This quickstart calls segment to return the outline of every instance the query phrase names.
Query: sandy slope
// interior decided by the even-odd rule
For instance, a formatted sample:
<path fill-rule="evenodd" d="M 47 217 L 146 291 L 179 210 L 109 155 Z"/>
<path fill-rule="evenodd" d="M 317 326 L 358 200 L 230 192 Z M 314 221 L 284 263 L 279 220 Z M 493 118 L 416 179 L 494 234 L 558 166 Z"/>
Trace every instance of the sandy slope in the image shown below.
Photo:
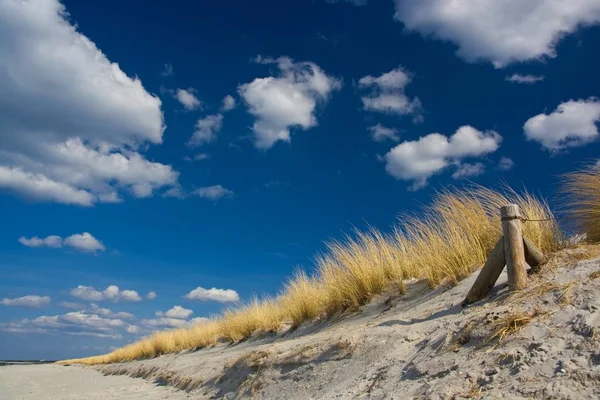
<path fill-rule="evenodd" d="M 190 395 L 170 387 L 163 387 L 141 380 L 136 380 L 122 376 L 104 376 L 93 369 L 77 367 L 64 367 L 50 364 L 40 365 L 10 366 L 0 367 L 0 400 L 45 400 L 94 400 L 117 399 L 136 400 L 148 399 L 152 400 L 165 399 L 189 399 Z"/>
<path fill-rule="evenodd" d="M 453 287 L 441 287 L 432 291 L 419 282 L 410 285 L 406 296 L 381 296 L 358 312 L 331 321 L 305 324 L 297 330 L 267 337 L 257 337 L 235 345 L 221 344 L 212 348 L 189 353 L 162 356 L 154 359 L 98 367 L 106 374 L 125 374 L 152 382 L 176 387 L 198 399 L 241 398 L 276 399 L 447 399 L 473 397 L 513 399 L 536 398 L 559 399 L 600 399 L 600 273 L 597 278 L 593 273 L 600 270 L 600 258 L 571 264 L 553 271 L 547 270 L 521 295 L 507 297 L 503 274 L 491 299 L 463 309 L 461 303 L 476 275 Z M 518 333 L 508 336 L 502 341 L 489 338 L 500 328 L 507 325 L 504 319 L 513 314 L 523 317 L 533 315 L 532 320 Z M 81 373 L 81 367 L 73 367 L 76 375 Z M 143 380 L 131 380 L 140 385 Z"/>

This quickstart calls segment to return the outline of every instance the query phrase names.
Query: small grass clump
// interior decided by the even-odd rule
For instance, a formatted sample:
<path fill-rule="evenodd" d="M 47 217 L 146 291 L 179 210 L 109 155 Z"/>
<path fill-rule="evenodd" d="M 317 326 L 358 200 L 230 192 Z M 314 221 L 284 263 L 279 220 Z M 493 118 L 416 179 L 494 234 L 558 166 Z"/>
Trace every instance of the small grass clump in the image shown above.
<path fill-rule="evenodd" d="M 384 234 L 374 229 L 348 236 L 342 241 L 334 241 L 328 244 L 326 253 L 317 257 L 315 272 L 310 276 L 303 272 L 297 272 L 275 299 L 252 300 L 249 304 L 228 310 L 217 319 L 186 328 L 157 333 L 106 355 L 84 359 L 65 361 L 89 364 L 104 364 L 158 356 L 162 354 L 202 348 L 213 345 L 220 339 L 236 342 L 247 338 L 256 333 L 276 332 L 285 323 L 297 327 L 305 321 L 324 316 L 329 317 L 348 310 L 355 310 L 377 295 L 395 287 L 401 293 L 405 293 L 404 279 L 413 278 L 426 281 L 432 288 L 442 283 L 455 284 L 469 275 L 483 264 L 501 235 L 499 207 L 512 203 L 518 204 L 524 216 L 530 219 L 544 219 L 550 221 L 525 223 L 523 227 L 524 233 L 544 252 L 552 252 L 558 248 L 560 242 L 559 229 L 547 204 L 529 193 L 519 194 L 511 190 L 495 191 L 478 186 L 467 190 L 448 191 L 437 194 L 431 205 L 425 207 L 421 214 L 401 216 L 392 233 Z"/>
<path fill-rule="evenodd" d="M 600 243 L 600 161 L 579 171 L 573 172 L 565 175 L 563 191 L 567 194 L 569 205 L 567 213 L 573 220 L 581 232 L 586 234 L 587 240 L 593 243 Z"/>

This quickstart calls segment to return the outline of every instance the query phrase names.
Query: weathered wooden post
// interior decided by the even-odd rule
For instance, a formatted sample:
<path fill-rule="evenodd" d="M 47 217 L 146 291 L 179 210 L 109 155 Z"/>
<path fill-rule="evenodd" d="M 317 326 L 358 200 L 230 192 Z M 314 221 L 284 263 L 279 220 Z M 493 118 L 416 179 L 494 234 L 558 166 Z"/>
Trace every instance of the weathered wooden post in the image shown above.
<path fill-rule="evenodd" d="M 487 295 L 493 287 L 495 283 L 498 279 L 505 265 L 505 260 L 504 239 L 500 237 L 492 252 L 478 276 L 472 287 L 463 302 L 463 305 L 465 305 L 478 301 Z"/>
<path fill-rule="evenodd" d="M 545 260 L 543 252 L 530 240 L 527 237 L 523 236 L 524 241 L 525 257 L 527 263 L 531 268 L 531 272 L 535 273 L 539 272 L 541 265 Z"/>
<path fill-rule="evenodd" d="M 522 290 L 527 284 L 527 274 L 526 269 L 525 250 L 521 222 L 521 215 L 518 205 L 514 204 L 501 207 L 501 213 L 502 227 L 504 239 L 504 246 L 509 286 L 511 290 Z"/>

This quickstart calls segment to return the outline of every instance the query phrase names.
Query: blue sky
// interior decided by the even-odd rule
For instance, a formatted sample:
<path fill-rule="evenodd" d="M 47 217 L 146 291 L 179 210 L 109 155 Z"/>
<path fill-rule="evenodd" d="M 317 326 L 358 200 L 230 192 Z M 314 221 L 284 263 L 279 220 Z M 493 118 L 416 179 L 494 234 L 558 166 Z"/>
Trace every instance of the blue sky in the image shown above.
<path fill-rule="evenodd" d="M 387 232 L 400 212 L 415 211 L 439 189 L 475 182 L 490 186 L 503 182 L 533 190 L 558 205 L 557 177 L 597 158 L 600 84 L 600 3 L 596 0 L 563 0 L 447 2 L 441 0 L 293 1 L 216 2 L 108 1 L 0 0 L 0 315 L 0 359 L 77 357 L 104 352 L 159 329 L 183 326 L 259 295 L 275 295 L 296 267 L 311 269 L 313 256 L 324 250 L 324 242 L 369 224 Z"/>

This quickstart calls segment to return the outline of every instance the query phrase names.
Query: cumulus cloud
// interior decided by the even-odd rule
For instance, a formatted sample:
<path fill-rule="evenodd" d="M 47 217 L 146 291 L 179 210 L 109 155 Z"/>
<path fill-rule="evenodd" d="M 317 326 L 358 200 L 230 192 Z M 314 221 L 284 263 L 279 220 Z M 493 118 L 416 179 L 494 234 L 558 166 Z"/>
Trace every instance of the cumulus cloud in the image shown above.
<path fill-rule="evenodd" d="M 97 251 L 103 251 L 106 249 L 102 242 L 97 239 L 87 231 L 81 234 L 74 234 L 63 239 L 62 237 L 55 235 L 51 235 L 45 238 L 40 238 L 36 236 L 30 238 L 22 237 L 18 238 L 20 243 L 28 247 L 49 247 L 54 248 L 69 247 L 78 251 L 83 252 L 93 253 Z"/>
<path fill-rule="evenodd" d="M 0 324 L 0 331 L 22 334 L 23 333 L 52 333 L 81 336 L 88 336 L 101 338 L 118 339 L 122 339 L 122 334 L 118 331 L 125 326 L 124 322 L 120 319 L 116 318 L 105 318 L 98 315 L 82 311 L 77 311 L 60 315 L 48 316 L 41 316 L 34 319 L 24 319 L 17 322 L 4 323 Z"/>
<path fill-rule="evenodd" d="M 522 84 L 532 84 L 544 80 L 544 76 L 528 75 L 514 74 L 506 77 L 505 80 L 510 82 Z"/>
<path fill-rule="evenodd" d="M 249 111 L 255 118 L 253 129 L 256 148 L 269 149 L 278 141 L 290 142 L 290 129 L 296 127 L 306 130 L 317 125 L 317 119 L 315 115 L 317 105 L 326 103 L 331 93 L 341 87 L 341 81 L 326 74 L 319 66 L 311 62 L 295 62 L 286 56 L 275 59 L 258 56 L 254 61 L 261 64 L 275 64 L 280 72 L 276 75 L 265 78 L 258 78 L 249 83 L 243 84 L 238 87 L 238 92 L 247 106 Z"/>
<path fill-rule="evenodd" d="M 204 144 L 209 143 L 215 140 L 218 132 L 222 129 L 223 115 L 221 114 L 216 114 L 214 115 L 209 115 L 203 118 L 197 120 L 195 130 L 191 138 L 187 144 L 191 147 L 195 147 L 200 146 Z"/>
<path fill-rule="evenodd" d="M 513 168 L 515 164 L 513 160 L 511 158 L 507 157 L 502 157 L 499 162 L 498 164 L 498 168 L 503 171 L 505 171 L 509 170 Z"/>
<path fill-rule="evenodd" d="M 137 197 L 150 196 L 153 191 L 176 183 L 179 175 L 169 166 L 147 160 L 140 151 L 150 144 L 161 144 L 164 128 L 161 101 L 146 91 L 139 79 L 127 76 L 116 63 L 111 63 L 95 44 L 82 34 L 69 22 L 64 6 L 57 0 L 42 0 L 22 1 L 8 0 L 0 9 L 0 158 L 0 189 L 8 190 L 32 199 L 85 206 L 91 206 L 99 202 L 121 202 L 125 192 Z"/>
<path fill-rule="evenodd" d="M 384 126 L 379 123 L 368 128 L 371 133 L 372 139 L 377 142 L 382 142 L 388 140 L 396 142 L 400 139 L 398 135 L 398 129 L 392 128 L 388 128 Z"/>
<path fill-rule="evenodd" d="M 413 181 L 412 189 L 419 189 L 427 184 L 427 179 L 453 165 L 458 165 L 460 170 L 461 161 L 466 158 L 482 157 L 497 150 L 502 139 L 500 135 L 493 131 L 482 132 L 470 126 L 462 126 L 452 136 L 448 137 L 438 133 L 429 134 L 415 141 L 406 141 L 392 148 L 384 157 L 387 172 L 397 179 Z"/>
<path fill-rule="evenodd" d="M 156 292 L 152 291 L 150 292 L 146 295 L 146 299 L 151 300 L 155 299 L 157 296 Z"/>
<path fill-rule="evenodd" d="M 36 308 L 48 305 L 51 303 L 51 298 L 48 296 L 28 295 L 23 297 L 13 298 L 5 298 L 0 300 L 0 304 L 7 306 L 16 306 Z"/>
<path fill-rule="evenodd" d="M 161 311 L 156 312 L 156 316 L 161 317 L 173 318 L 180 319 L 186 319 L 192 315 L 193 311 L 192 310 L 183 308 L 182 306 L 177 305 L 165 312 L 161 312 Z"/>
<path fill-rule="evenodd" d="M 550 114 L 540 114 L 529 119 L 524 125 L 524 134 L 528 140 L 539 142 L 544 148 L 552 151 L 556 151 L 571 147 L 583 146 L 597 139 L 599 134 L 597 125 L 600 120 L 600 101 L 595 98 L 590 98 L 586 100 L 570 100 L 559 105 L 555 111 Z"/>
<path fill-rule="evenodd" d="M 71 296 L 84 300 L 97 301 L 102 301 L 107 300 L 115 302 L 122 300 L 136 302 L 143 300 L 135 290 L 121 290 L 117 285 L 110 285 L 103 291 L 101 291 L 89 286 L 80 285 L 76 288 L 72 288 L 70 292 Z"/>
<path fill-rule="evenodd" d="M 200 287 L 198 287 L 184 296 L 184 298 L 193 300 L 215 301 L 224 303 L 229 302 L 238 302 L 240 298 L 238 293 L 234 290 L 230 289 L 221 289 L 215 288 L 207 289 Z"/>
<path fill-rule="evenodd" d="M 234 196 L 234 192 L 226 188 L 221 185 L 213 185 L 215 186 L 204 187 L 198 188 L 193 191 L 192 190 L 192 194 L 202 198 L 208 199 L 214 201 L 218 200 L 222 198 L 230 198 Z"/>
<path fill-rule="evenodd" d="M 420 122 L 422 118 L 421 114 L 422 108 L 419 98 L 410 99 L 404 92 L 405 87 L 412 81 L 412 75 L 400 66 L 392 70 L 377 77 L 369 75 L 361 78 L 358 83 L 361 90 L 368 90 L 370 94 L 361 97 L 364 110 L 391 114 L 404 115 L 413 114 L 415 122 Z"/>
<path fill-rule="evenodd" d="M 482 163 L 473 163 L 475 164 L 463 163 L 465 164 L 460 164 L 456 170 L 452 175 L 452 179 L 463 179 L 478 176 L 484 173 L 485 167 Z"/>
<path fill-rule="evenodd" d="M 222 102 L 221 111 L 225 112 L 228 111 L 233 110 L 237 105 L 234 97 L 230 95 L 226 95 L 228 96 L 225 96 Z"/>
<path fill-rule="evenodd" d="M 188 90 L 182 89 L 177 89 L 174 96 L 179 102 L 186 110 L 190 111 L 198 109 L 202 107 L 201 101 L 194 95 L 195 90 L 192 88 L 186 89 Z"/>
<path fill-rule="evenodd" d="M 395 0 L 396 6 L 395 19 L 402 21 L 407 29 L 419 32 L 423 35 L 451 41 L 458 45 L 457 55 L 468 61 L 490 60 L 498 69 L 510 63 L 556 56 L 556 45 L 562 37 L 577 30 L 580 27 L 600 23 L 600 3 L 596 0 L 538 0 L 534 1 L 508 0 L 499 1 L 495 0 L 450 0 Z"/>

